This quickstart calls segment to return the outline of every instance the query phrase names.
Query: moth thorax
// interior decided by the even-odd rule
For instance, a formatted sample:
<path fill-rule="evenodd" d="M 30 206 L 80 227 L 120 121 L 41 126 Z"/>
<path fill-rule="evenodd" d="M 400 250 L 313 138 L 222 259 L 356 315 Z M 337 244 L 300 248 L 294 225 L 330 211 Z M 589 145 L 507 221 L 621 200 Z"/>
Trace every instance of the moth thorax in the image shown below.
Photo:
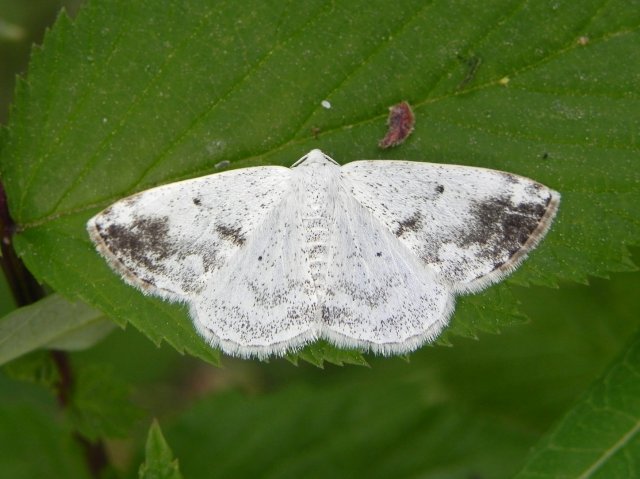
<path fill-rule="evenodd" d="M 305 252 L 310 265 L 311 274 L 314 282 L 317 286 L 323 285 L 326 276 L 327 254 L 327 246 L 329 238 L 329 231 L 328 222 L 326 216 L 320 215 L 316 216 L 309 216 L 302 219 L 303 228 L 305 239 Z"/>

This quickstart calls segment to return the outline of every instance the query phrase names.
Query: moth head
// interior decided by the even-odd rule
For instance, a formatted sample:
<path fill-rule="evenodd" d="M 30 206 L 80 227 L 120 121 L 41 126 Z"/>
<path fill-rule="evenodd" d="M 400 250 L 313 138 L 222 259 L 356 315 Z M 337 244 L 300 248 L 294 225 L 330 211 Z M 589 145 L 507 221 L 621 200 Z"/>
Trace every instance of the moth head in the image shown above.
<path fill-rule="evenodd" d="M 320 165 L 324 166 L 329 165 L 340 166 L 337 162 L 328 156 L 318 149 L 314 149 L 294 163 L 291 168 L 312 166 L 313 165 Z"/>

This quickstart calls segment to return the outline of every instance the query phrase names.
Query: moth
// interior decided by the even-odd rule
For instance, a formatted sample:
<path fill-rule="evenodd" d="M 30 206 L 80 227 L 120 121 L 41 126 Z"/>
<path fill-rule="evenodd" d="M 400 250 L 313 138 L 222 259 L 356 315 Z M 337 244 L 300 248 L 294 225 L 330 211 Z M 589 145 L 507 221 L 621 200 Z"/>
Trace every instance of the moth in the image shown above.
<path fill-rule="evenodd" d="M 405 354 L 436 338 L 449 322 L 457 295 L 478 292 L 512 272 L 547 233 L 559 206 L 560 194 L 533 180 L 500 171 L 474 167 L 403 161 L 368 160 L 352 162 L 342 166 L 319 150 L 312 150 L 291 167 L 263 166 L 228 171 L 157 187 L 118 201 L 89 220 L 87 229 L 99 252 L 123 279 L 144 293 L 187 304 L 195 327 L 210 345 L 234 356 L 263 358 L 288 353 L 322 337 L 340 347 L 359 348 L 383 355 Z"/>

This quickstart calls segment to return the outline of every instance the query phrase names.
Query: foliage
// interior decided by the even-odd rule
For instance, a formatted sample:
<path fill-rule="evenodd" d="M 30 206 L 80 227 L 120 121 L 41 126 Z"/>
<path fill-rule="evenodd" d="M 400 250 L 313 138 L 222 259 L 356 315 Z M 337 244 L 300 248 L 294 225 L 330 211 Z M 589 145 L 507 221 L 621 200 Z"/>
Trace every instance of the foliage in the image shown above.
<path fill-rule="evenodd" d="M 33 304 L 16 310 L 0 320 L 0 365 L 10 360 L 39 348 L 47 348 L 69 350 L 83 349 L 91 346 L 100 340 L 113 329 L 113 323 L 105 318 L 103 314 L 81 302 L 71 303 L 57 295 L 53 294 Z"/>
<path fill-rule="evenodd" d="M 640 462 L 640 370 L 637 366 L 640 362 L 640 337 L 637 337 L 623 355 L 572 410 L 568 412 L 555 428 L 536 448 L 518 478 L 565 477 L 592 477 L 596 478 L 619 477 L 635 477 L 639 475 Z"/>
<path fill-rule="evenodd" d="M 181 479 L 182 475 L 180 474 L 177 460 L 173 460 L 173 455 L 163 435 L 158 423 L 155 419 L 149 431 L 148 437 L 145 450 L 146 454 L 146 462 L 141 465 L 139 472 L 140 479 Z"/>
<path fill-rule="evenodd" d="M 640 8 L 636 1 L 403 1 L 264 1 L 148 0 L 92 0 L 71 20 L 64 12 L 32 54 L 27 76 L 19 81 L 9 123 L 0 135 L 0 177 L 17 230 L 12 245 L 36 278 L 57 293 L 21 309 L 9 299 L 6 281 L 0 279 L 0 362 L 0 409 L 1 435 L 0 470 L 16 477 L 81 477 L 101 471 L 131 477 L 137 474 L 144 433 L 136 421 L 142 412 L 129 399 L 160 419 L 186 477 L 335 476 L 511 477 L 526 463 L 520 477 L 627 477 L 638 441 L 637 372 L 640 368 L 637 341 L 625 346 L 638 330 L 639 282 L 628 248 L 638 244 L 640 225 L 640 171 L 638 157 L 640 52 L 639 42 Z M 451 325 L 438 344 L 401 359 L 380 359 L 318 343 L 270 364 L 223 359 L 197 336 L 183 307 L 142 295 L 122 282 L 95 252 L 83 227 L 89 217 L 117 199 L 155 185 L 215 172 L 214 165 L 229 161 L 227 168 L 290 163 L 317 146 L 341 162 L 378 157 L 474 165 L 509 171 L 539 180 L 562 193 L 561 210 L 549 236 L 511 279 L 478 295 L 460 298 Z M 407 99 L 416 114 L 416 131 L 401 147 L 379 152 L 388 106 Z M 157 424 L 151 426 L 141 477 L 179 477 L 176 461 Z M 0 29 L 20 21 L 0 8 Z M 109 438 L 122 435 L 130 439 L 126 453 Z M 101 342 L 111 325 L 105 314 L 122 327 Z M 595 384 L 574 407 L 573 403 L 593 380 Z M 38 447 L 38 461 L 24 459 Z M 542 438 L 527 460 L 527 450 Z M 592 282 L 589 288 L 570 284 Z"/>

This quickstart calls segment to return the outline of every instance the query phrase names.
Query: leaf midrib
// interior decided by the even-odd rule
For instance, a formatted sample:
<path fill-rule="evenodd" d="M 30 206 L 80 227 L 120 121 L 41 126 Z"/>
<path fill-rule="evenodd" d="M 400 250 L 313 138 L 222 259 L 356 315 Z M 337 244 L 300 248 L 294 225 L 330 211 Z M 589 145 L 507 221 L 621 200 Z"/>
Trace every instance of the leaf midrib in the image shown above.
<path fill-rule="evenodd" d="M 614 444 L 609 448 L 603 451 L 602 455 L 589 467 L 576 478 L 578 479 L 587 479 L 600 468 L 615 454 L 619 451 L 635 436 L 640 432 L 640 420 L 638 420 L 634 426 Z"/>

